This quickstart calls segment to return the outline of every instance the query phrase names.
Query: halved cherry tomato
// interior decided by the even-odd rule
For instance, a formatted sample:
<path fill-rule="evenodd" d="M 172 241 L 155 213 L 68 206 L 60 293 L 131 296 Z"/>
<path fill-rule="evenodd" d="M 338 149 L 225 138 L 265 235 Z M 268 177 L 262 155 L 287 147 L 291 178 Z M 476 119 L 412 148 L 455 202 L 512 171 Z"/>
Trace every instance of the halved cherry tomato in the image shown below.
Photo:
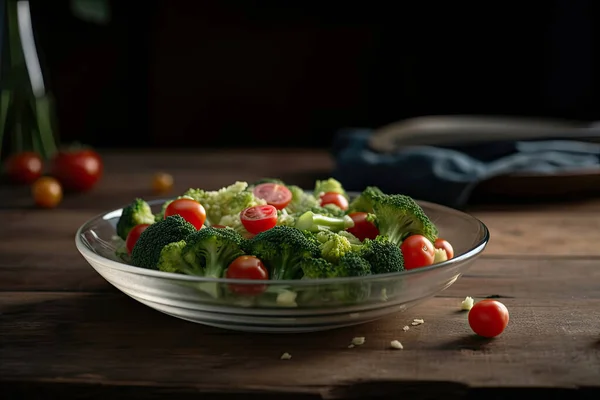
<path fill-rule="evenodd" d="M 244 209 L 240 214 L 241 221 L 246 230 L 252 234 L 257 234 L 272 228 L 277 224 L 277 209 L 271 205 L 257 205 Z"/>
<path fill-rule="evenodd" d="M 280 210 L 286 207 L 291 202 L 292 198 L 292 194 L 290 190 L 284 185 L 275 183 L 263 183 L 254 187 L 253 194 L 257 197 L 265 200 L 268 204 L 273 205 L 276 209 Z"/>
<path fill-rule="evenodd" d="M 343 210 L 347 210 L 349 205 L 348 201 L 345 196 L 339 193 L 333 192 L 325 192 L 320 197 L 320 205 L 323 206 L 329 204 L 333 204 L 337 206 Z"/>
<path fill-rule="evenodd" d="M 223 229 L 228 228 L 224 225 L 217 224 L 215 225 L 211 225 L 211 227 L 216 228 Z"/>
<path fill-rule="evenodd" d="M 491 338 L 500 335 L 504 330 L 508 324 L 509 320 L 509 314 L 508 310 L 504 304 L 495 300 L 489 299 L 478 301 L 471 309 L 468 315 L 468 321 L 471 328 L 476 334 L 484 337 Z"/>
<path fill-rule="evenodd" d="M 373 222 L 369 220 L 369 214 L 365 212 L 354 212 L 349 214 L 354 222 L 354 226 L 346 230 L 362 241 L 367 238 L 371 239 L 375 239 L 379 235 L 379 231 L 377 227 Z"/>
<path fill-rule="evenodd" d="M 404 240 L 401 245 L 401 249 L 404 259 L 404 265 L 406 270 L 432 265 L 434 260 L 434 246 L 429 239 L 421 235 L 411 235 Z"/>
<path fill-rule="evenodd" d="M 63 197 L 63 192 L 60 184 L 54 177 L 41 177 L 34 182 L 31 187 L 33 197 L 37 206 L 44 208 L 54 208 L 60 203 Z"/>
<path fill-rule="evenodd" d="M 186 198 L 182 198 L 172 201 L 167 207 L 165 211 L 164 217 L 175 215 L 179 215 L 194 226 L 197 230 L 201 229 L 206 219 L 206 212 L 204 207 L 198 202 L 194 200 Z"/>
<path fill-rule="evenodd" d="M 30 184 L 42 176 L 43 163 L 41 158 L 36 152 L 24 152 L 10 155 L 5 164 L 8 177 L 15 183 Z"/>
<path fill-rule="evenodd" d="M 437 238 L 434 243 L 434 247 L 438 249 L 443 249 L 446 253 L 448 259 L 452 259 L 454 255 L 454 251 L 452 246 L 449 242 L 444 239 L 440 238 Z"/>
<path fill-rule="evenodd" d="M 268 280 L 268 272 L 262 261 L 257 257 L 249 255 L 242 255 L 235 259 L 228 267 L 226 271 L 226 278 L 233 279 L 262 280 Z M 266 290 L 266 285 L 252 285 L 228 284 L 229 288 L 232 292 L 240 294 L 253 295 L 260 294 Z"/>
<path fill-rule="evenodd" d="M 100 179 L 103 173 L 103 163 L 101 158 L 98 153 L 90 149 L 81 148 L 83 149 L 74 149 L 62 150 L 57 153 L 52 160 L 51 173 L 59 180 L 66 190 L 71 191 L 85 191 L 91 189 Z"/>
<path fill-rule="evenodd" d="M 126 238 L 125 242 L 128 253 L 131 254 L 131 253 L 141 234 L 144 231 L 148 228 L 149 224 L 138 224 L 131 229 Z"/>

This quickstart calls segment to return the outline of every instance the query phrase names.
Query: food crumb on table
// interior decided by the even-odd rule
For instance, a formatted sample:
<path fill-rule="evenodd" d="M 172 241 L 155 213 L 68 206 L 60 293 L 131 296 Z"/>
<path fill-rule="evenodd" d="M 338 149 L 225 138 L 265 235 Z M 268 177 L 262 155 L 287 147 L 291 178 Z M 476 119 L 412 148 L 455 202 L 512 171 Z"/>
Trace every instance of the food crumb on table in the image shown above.
<path fill-rule="evenodd" d="M 402 330 L 406 332 L 407 331 L 410 329 L 409 326 L 405 325 L 407 326 L 405 326 L 401 329 L 404 329 Z"/>
<path fill-rule="evenodd" d="M 390 346 L 395 349 L 403 349 L 403 345 L 398 340 L 394 340 L 390 342 Z"/>
<path fill-rule="evenodd" d="M 352 345 L 356 346 L 361 345 L 363 345 L 365 342 L 365 337 L 354 337 L 352 340 Z"/>
<path fill-rule="evenodd" d="M 472 297 L 468 296 L 461 302 L 461 309 L 467 311 L 468 311 L 472 308 L 474 304 L 474 300 Z"/>
<path fill-rule="evenodd" d="M 412 323 L 410 324 L 414 326 L 420 325 L 424 323 L 424 320 L 422 319 L 414 319 Z"/>
<path fill-rule="evenodd" d="M 283 353 L 280 358 L 282 360 L 288 360 L 292 358 L 292 357 L 289 353 L 285 352 L 287 353 Z"/>

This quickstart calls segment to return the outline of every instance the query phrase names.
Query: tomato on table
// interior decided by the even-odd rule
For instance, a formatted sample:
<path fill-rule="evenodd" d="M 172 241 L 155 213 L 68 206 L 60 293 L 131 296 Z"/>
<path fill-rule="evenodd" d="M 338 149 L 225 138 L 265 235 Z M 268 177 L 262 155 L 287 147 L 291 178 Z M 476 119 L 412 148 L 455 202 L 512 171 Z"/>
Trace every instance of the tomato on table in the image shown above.
<path fill-rule="evenodd" d="M 276 209 L 281 210 L 285 208 L 291 202 L 292 198 L 292 194 L 290 190 L 284 185 L 275 183 L 263 183 L 254 187 L 253 194 L 257 197 L 266 201 L 270 205 L 274 206 Z"/>
<path fill-rule="evenodd" d="M 175 215 L 179 215 L 191 224 L 198 230 L 201 229 L 206 219 L 206 212 L 204 207 L 198 202 L 192 199 L 182 198 L 171 202 L 167 207 L 164 214 L 164 218 Z"/>
<path fill-rule="evenodd" d="M 446 240 L 441 238 L 437 238 L 434 243 L 434 247 L 437 249 L 443 249 L 445 252 L 448 260 L 454 257 L 454 251 L 452 245 Z"/>
<path fill-rule="evenodd" d="M 404 259 L 404 265 L 406 270 L 432 265 L 434 261 L 434 257 L 435 253 L 434 246 L 429 239 L 421 235 L 411 235 L 404 240 L 400 246 Z"/>
<path fill-rule="evenodd" d="M 51 174 L 58 179 L 66 190 L 71 191 L 86 191 L 94 187 L 101 177 L 103 172 L 103 162 L 98 153 L 91 149 L 82 148 L 80 149 L 69 149 L 61 150 L 53 157 L 51 165 Z"/>
<path fill-rule="evenodd" d="M 240 218 L 243 225 L 248 232 L 252 234 L 257 234 L 272 228 L 277 224 L 277 209 L 272 205 L 260 205 L 249 207 L 240 212 Z"/>
<path fill-rule="evenodd" d="M 486 299 L 478 302 L 470 309 L 468 316 L 468 321 L 473 332 L 480 336 L 490 338 L 500 335 L 505 329 L 509 321 L 509 314 L 508 310 L 504 304 L 498 301 L 490 299 Z"/>
<path fill-rule="evenodd" d="M 163 172 L 159 172 L 154 175 L 152 181 L 152 187 L 154 192 L 159 193 L 167 193 L 172 189 L 174 181 L 172 175 Z"/>
<path fill-rule="evenodd" d="M 327 192 L 320 195 L 320 205 L 323 206 L 328 204 L 332 204 L 337 206 L 343 210 L 347 210 L 349 206 L 349 203 L 347 199 L 343 194 L 335 192 Z"/>
<path fill-rule="evenodd" d="M 45 208 L 54 208 L 62 201 L 63 193 L 60 183 L 54 177 L 42 177 L 33 182 L 31 189 L 35 204 L 40 207 Z"/>
<path fill-rule="evenodd" d="M 360 240 L 363 241 L 367 238 L 373 240 L 379 235 L 379 231 L 377 227 L 374 222 L 369 219 L 369 214 L 365 212 L 353 212 L 348 214 L 354 222 L 354 226 L 345 230 L 352 234 Z"/>
<path fill-rule="evenodd" d="M 132 228 L 128 234 L 125 242 L 127 251 L 130 255 L 142 232 L 146 230 L 147 227 L 148 229 L 149 224 L 138 224 Z"/>
<path fill-rule="evenodd" d="M 261 260 L 255 256 L 247 255 L 242 255 L 235 259 L 228 267 L 226 271 L 226 278 L 231 279 L 258 280 L 268 280 L 268 273 L 267 269 Z M 266 285 L 238 284 L 229 284 L 230 291 L 240 294 L 251 295 L 260 294 L 266 290 Z"/>
<path fill-rule="evenodd" d="M 24 184 L 31 184 L 42 176 L 43 162 L 39 154 L 32 152 L 22 152 L 20 153 L 14 154 L 8 157 L 5 164 L 6 172 L 12 182 Z"/>

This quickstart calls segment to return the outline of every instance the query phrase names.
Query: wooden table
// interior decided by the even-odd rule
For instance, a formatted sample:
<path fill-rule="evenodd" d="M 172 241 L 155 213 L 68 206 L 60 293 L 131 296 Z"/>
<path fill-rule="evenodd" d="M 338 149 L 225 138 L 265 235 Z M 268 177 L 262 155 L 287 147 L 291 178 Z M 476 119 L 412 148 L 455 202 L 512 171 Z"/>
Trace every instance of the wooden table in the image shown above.
<path fill-rule="evenodd" d="M 230 398 L 240 395 L 260 399 L 345 398 L 410 395 L 419 398 L 497 398 L 522 392 L 549 396 L 596 399 L 600 397 L 600 251 L 598 243 L 600 201 L 518 208 L 509 206 L 471 210 L 489 226 L 492 239 L 483 256 L 464 276 L 439 296 L 403 313 L 366 325 L 320 333 L 297 335 L 244 334 L 211 328 L 169 317 L 138 303 L 111 287 L 87 264 L 74 247 L 74 234 L 79 225 L 94 215 L 129 202 L 135 196 L 151 197 L 149 182 L 154 171 L 165 170 L 175 175 L 177 193 L 191 187 L 217 188 L 236 181 L 277 175 L 299 185 L 310 185 L 315 178 L 328 176 L 333 163 L 325 151 L 276 151 L 212 151 L 157 153 L 112 152 L 104 154 L 107 172 L 98 187 L 88 194 L 67 196 L 57 210 L 37 210 L 31 206 L 27 188 L 1 187 L 0 194 L 0 399 L 33 398 L 155 398 L 178 395 L 182 398 Z M 501 298 L 511 312 L 510 323 L 504 334 L 494 340 L 479 340 L 470 333 L 465 314 L 458 311 L 464 296 Z M 349 349 L 348 344 L 354 336 L 366 336 L 365 345 Z M 405 332 L 401 329 L 416 317 L 426 322 Z M 405 350 L 389 350 L 389 342 L 396 339 L 402 342 Z M 280 360 L 283 351 L 292 354 L 292 360 Z"/>

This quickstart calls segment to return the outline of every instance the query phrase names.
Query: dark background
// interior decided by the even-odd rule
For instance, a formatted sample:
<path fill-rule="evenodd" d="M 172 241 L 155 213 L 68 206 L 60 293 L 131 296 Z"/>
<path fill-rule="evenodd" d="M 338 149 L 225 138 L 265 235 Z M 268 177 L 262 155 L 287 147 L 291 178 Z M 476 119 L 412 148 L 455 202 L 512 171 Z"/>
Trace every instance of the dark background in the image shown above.
<path fill-rule="evenodd" d="M 543 116 L 585 120 L 600 119 L 598 100 L 597 32 L 593 28 L 599 6 L 594 1 L 495 2 L 407 2 L 250 2 L 246 0 L 197 1 L 189 0 L 112 1 L 112 19 L 108 25 L 97 25 L 73 17 L 67 0 L 34 0 L 31 4 L 36 35 L 48 83 L 56 99 L 62 142 L 81 141 L 98 147 L 279 146 L 328 147 L 336 130 L 349 126 L 374 127 L 408 117 L 433 114 L 481 114 Z"/>

